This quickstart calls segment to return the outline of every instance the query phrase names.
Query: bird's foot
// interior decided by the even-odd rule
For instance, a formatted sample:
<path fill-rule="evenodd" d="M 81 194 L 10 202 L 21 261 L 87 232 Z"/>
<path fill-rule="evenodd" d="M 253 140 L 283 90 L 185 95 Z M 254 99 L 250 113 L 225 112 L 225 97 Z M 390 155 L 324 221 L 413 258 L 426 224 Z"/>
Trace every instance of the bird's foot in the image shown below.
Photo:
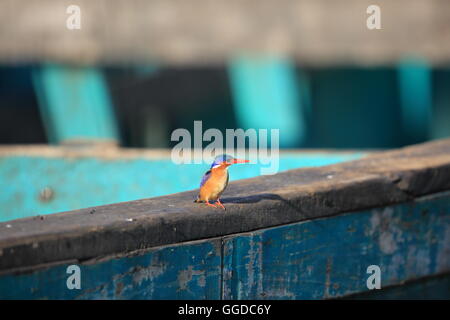
<path fill-rule="evenodd" d="M 206 205 L 216 208 L 218 207 L 214 204 L 209 203 L 209 201 L 206 201 Z"/>
<path fill-rule="evenodd" d="M 220 199 L 219 198 L 216 202 L 223 210 L 227 210 L 226 209 L 220 201 Z"/>

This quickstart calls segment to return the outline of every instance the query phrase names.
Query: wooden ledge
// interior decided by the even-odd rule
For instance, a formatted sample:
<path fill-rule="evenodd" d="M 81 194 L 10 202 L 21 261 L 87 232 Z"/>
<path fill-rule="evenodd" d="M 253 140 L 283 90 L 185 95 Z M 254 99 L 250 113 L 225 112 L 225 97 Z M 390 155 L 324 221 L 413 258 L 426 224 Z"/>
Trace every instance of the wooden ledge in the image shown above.
<path fill-rule="evenodd" d="M 272 176 L 264 176 L 231 182 L 223 198 L 227 211 L 193 203 L 197 190 L 190 191 L 154 198 L 114 204 L 37 217 L 9 221 L 0 224 L 0 273 L 28 270 L 66 261 L 82 261 L 101 258 L 110 255 L 119 255 L 142 249 L 206 238 L 216 237 L 329 216 L 375 207 L 379 207 L 412 200 L 416 197 L 450 189 L 450 139 L 446 139 L 386 152 L 381 152 L 359 160 L 321 167 L 286 171 Z"/>

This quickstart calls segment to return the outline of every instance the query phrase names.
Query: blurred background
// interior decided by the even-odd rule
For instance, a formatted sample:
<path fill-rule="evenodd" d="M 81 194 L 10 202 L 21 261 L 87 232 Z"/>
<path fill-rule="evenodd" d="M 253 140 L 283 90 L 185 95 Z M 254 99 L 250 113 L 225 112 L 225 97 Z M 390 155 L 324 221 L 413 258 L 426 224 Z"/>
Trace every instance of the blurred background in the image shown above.
<path fill-rule="evenodd" d="M 109 167 L 103 162 L 104 154 L 71 155 L 71 162 L 63 151 L 50 151 L 41 145 L 62 146 L 94 145 L 104 147 L 115 145 L 125 148 L 167 149 L 175 146 L 169 137 L 176 128 L 193 129 L 193 120 L 203 120 L 203 128 L 280 129 L 280 147 L 292 149 L 319 149 L 306 164 L 300 153 L 281 159 L 282 170 L 309 165 L 321 165 L 361 157 L 367 150 L 393 148 L 450 136 L 450 3 L 446 0 L 399 0 L 395 1 L 335 0 L 245 0 L 214 1 L 210 0 L 75 0 L 0 0 L 0 145 L 0 173 L 8 185 L 0 201 L 11 210 L 7 219 L 164 194 L 196 188 L 204 167 L 190 171 L 192 176 L 184 176 L 168 162 L 168 154 L 134 153 L 131 157 L 140 164 Z M 375 3 L 381 10 L 381 29 L 369 29 L 367 8 Z M 66 24 L 74 12 L 66 10 L 71 4 L 80 7 L 80 29 L 69 29 Z M 256 175 L 257 170 L 238 169 L 237 179 Z M 113 161 L 122 162 L 126 151 L 116 151 Z M 145 172 L 141 183 L 134 181 L 131 187 L 127 181 Z M 43 148 L 12 148 L 7 145 L 38 145 Z M 176 186 L 161 187 L 175 175 Z M 332 152 L 322 155 L 320 149 L 342 149 Z M 88 158 L 101 164 L 86 163 Z M 90 178 L 82 183 L 79 176 Z"/>

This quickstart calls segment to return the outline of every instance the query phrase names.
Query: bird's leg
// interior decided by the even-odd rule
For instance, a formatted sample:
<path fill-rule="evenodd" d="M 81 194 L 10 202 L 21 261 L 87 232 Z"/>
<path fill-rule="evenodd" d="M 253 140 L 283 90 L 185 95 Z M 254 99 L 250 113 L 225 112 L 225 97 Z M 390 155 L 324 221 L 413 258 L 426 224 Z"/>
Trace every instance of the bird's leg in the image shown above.
<path fill-rule="evenodd" d="M 222 207 L 223 210 L 227 210 L 226 209 L 220 201 L 220 199 L 217 199 L 216 203 L 221 207 Z"/>
<path fill-rule="evenodd" d="M 206 200 L 206 205 L 216 208 L 217 208 L 216 205 L 209 203 L 209 200 Z"/>

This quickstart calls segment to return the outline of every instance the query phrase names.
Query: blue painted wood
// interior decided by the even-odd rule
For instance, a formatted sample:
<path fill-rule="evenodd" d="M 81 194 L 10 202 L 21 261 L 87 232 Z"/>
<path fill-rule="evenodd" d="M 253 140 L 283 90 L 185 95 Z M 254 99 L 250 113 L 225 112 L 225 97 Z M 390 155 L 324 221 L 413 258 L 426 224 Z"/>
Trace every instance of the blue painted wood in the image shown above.
<path fill-rule="evenodd" d="M 87 157 L 40 157 L 6 156 L 0 158 L 0 183 L 3 190 L 0 194 L 0 221 L 71 210 L 99 205 L 159 196 L 198 188 L 202 175 L 210 168 L 206 165 L 176 165 L 168 159 L 158 160 L 151 160 L 143 158 L 128 158 L 106 159 Z M 280 171 L 302 167 L 321 166 L 361 158 L 366 153 L 356 152 L 354 153 L 318 153 L 286 154 L 280 156 Z M 253 164 L 244 166 L 237 166 L 230 169 L 230 179 L 234 180 L 260 176 L 261 164 Z M 48 190 L 53 193 L 45 198 L 40 194 Z"/>
<path fill-rule="evenodd" d="M 113 141 L 118 141 L 118 133 L 108 90 L 102 75 L 98 69 L 86 67 L 71 67 L 55 65 L 46 65 L 33 71 L 33 81 L 38 99 L 40 110 L 43 118 L 49 141 L 56 144 L 71 141 L 96 141 L 100 140 Z"/>
<path fill-rule="evenodd" d="M 400 94 L 402 115 L 402 126 L 410 143 L 415 143 L 425 141 L 429 138 L 431 133 L 432 113 L 432 94 L 431 69 L 428 64 L 424 61 L 416 59 L 406 59 L 398 66 L 398 77 Z"/>
<path fill-rule="evenodd" d="M 301 78 L 296 76 L 295 67 L 291 60 L 274 57 L 236 57 L 229 64 L 229 75 L 237 120 L 240 128 L 269 129 L 280 129 L 280 147 L 298 147 L 305 138 L 306 130 L 306 99 L 302 99 L 302 94 L 307 95 L 307 86 L 300 82 Z"/>
<path fill-rule="evenodd" d="M 224 274 L 223 295 L 224 299 L 316 299 L 329 298 L 367 291 L 367 266 L 378 265 L 381 269 L 381 287 L 400 283 L 404 281 L 450 271 L 450 192 L 433 197 L 426 197 L 416 202 L 299 223 L 257 231 L 242 235 L 232 236 L 224 240 Z M 450 299 L 450 289 L 446 294 Z"/>
<path fill-rule="evenodd" d="M 402 300 L 406 299 L 423 300 L 448 300 L 450 296 L 450 274 L 432 277 L 410 282 L 404 284 L 386 288 L 381 290 L 373 290 L 347 298 L 350 299 L 360 299 L 381 300 L 379 299 L 388 300 Z"/>
<path fill-rule="evenodd" d="M 66 282 L 70 274 L 66 272 L 71 263 L 60 265 L 29 274 L 0 276 L 0 299 L 219 299 L 221 274 L 220 239 L 195 242 L 153 249 L 140 255 L 89 264 L 79 264 L 81 289 L 68 289 Z"/>
<path fill-rule="evenodd" d="M 414 202 L 270 228 L 247 233 L 165 246 L 147 251 L 140 254 L 81 264 L 81 290 L 68 290 L 66 284 L 67 277 L 66 268 L 70 263 L 40 269 L 32 273 L 0 275 L 0 299 L 206 299 L 316 299 L 338 297 L 349 294 L 366 292 L 367 266 L 375 264 L 381 266 L 381 288 L 433 275 L 450 273 L 450 191 L 421 198 Z M 440 298 L 450 298 L 450 290 L 445 291 L 437 285 L 432 285 L 440 291 Z M 417 290 L 411 290 L 412 297 L 417 296 Z M 403 293 L 402 298 L 409 298 L 408 293 Z"/>

